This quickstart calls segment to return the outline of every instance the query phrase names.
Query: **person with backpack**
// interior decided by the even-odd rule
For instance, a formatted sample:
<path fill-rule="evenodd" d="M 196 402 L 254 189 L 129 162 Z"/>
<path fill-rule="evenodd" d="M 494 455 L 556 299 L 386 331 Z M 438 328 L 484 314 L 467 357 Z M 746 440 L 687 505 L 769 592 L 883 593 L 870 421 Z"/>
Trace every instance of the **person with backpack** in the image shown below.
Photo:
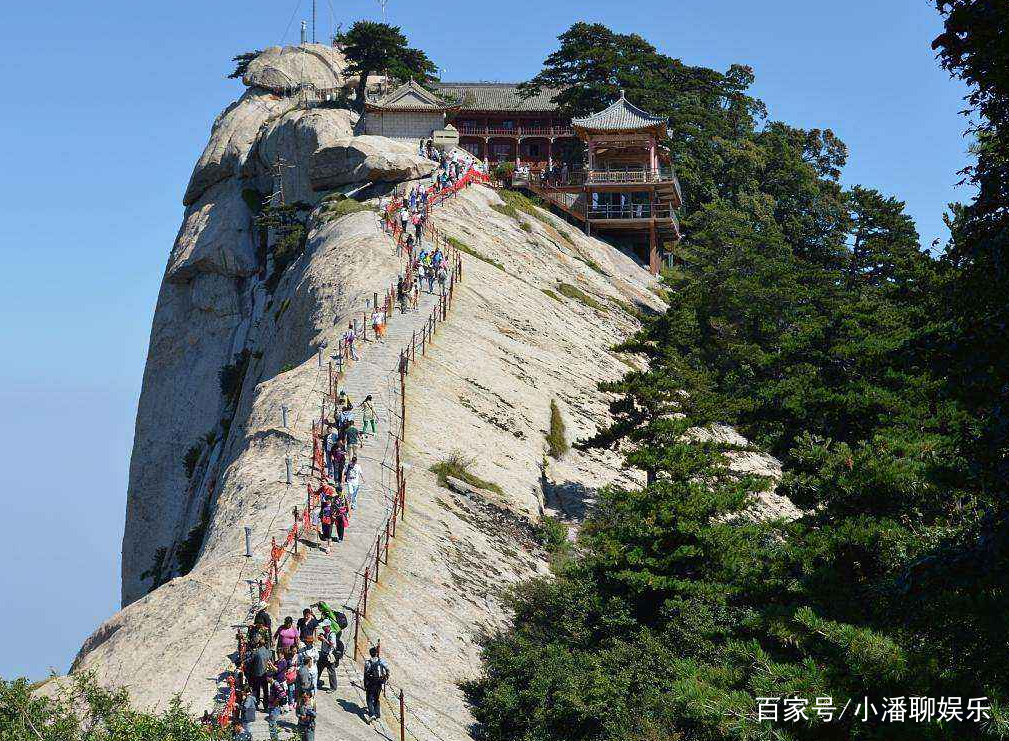
<path fill-rule="evenodd" d="M 403 314 L 407 313 L 407 305 L 408 289 L 407 282 L 403 276 L 400 276 L 397 282 L 397 299 L 400 309 L 400 313 Z"/>
<path fill-rule="evenodd" d="M 344 613 L 333 610 L 326 602 L 320 601 L 314 605 L 319 611 L 322 616 L 323 620 L 327 621 L 337 639 L 339 639 L 343 631 L 349 624 L 347 617 Z"/>
<path fill-rule="evenodd" d="M 348 452 L 352 459 L 356 459 L 360 443 L 360 433 L 355 424 L 353 419 L 349 417 L 346 428 L 346 444 Z"/>
<path fill-rule="evenodd" d="M 443 296 L 445 294 L 447 289 L 448 273 L 444 263 L 437 270 L 437 279 L 439 284 L 440 292 Z"/>
<path fill-rule="evenodd" d="M 369 716 L 366 720 L 369 724 L 372 720 L 381 718 L 380 699 L 383 687 L 389 678 L 389 667 L 379 655 L 379 650 L 376 645 L 368 649 L 370 658 L 365 661 L 363 679 L 366 692 L 367 712 Z"/>
<path fill-rule="evenodd" d="M 318 689 L 323 689 L 322 679 L 324 671 L 328 679 L 330 691 L 336 690 L 337 680 L 336 670 L 344 652 L 344 647 L 342 642 L 332 630 L 329 623 L 324 623 L 319 637 L 320 641 L 318 667 Z"/>
<path fill-rule="evenodd" d="M 355 328 L 353 322 L 349 322 L 347 330 L 344 335 L 344 340 L 348 349 L 348 353 L 351 360 L 355 361 L 360 360 L 356 351 L 356 341 L 357 337 Z"/>
<path fill-rule="evenodd" d="M 338 487 L 342 484 L 342 476 L 346 461 L 346 451 L 342 440 L 338 438 L 337 443 L 330 449 L 330 466 L 329 475 Z"/>

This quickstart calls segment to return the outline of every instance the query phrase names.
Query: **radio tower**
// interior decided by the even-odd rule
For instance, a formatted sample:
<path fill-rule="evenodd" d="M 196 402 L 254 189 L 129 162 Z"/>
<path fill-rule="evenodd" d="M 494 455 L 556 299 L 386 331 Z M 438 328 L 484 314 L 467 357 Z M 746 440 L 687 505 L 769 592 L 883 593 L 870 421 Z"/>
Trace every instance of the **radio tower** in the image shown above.
<path fill-rule="evenodd" d="M 312 5 L 312 44 L 316 43 L 316 0 L 313 0 Z"/>
<path fill-rule="evenodd" d="M 382 17 L 383 23 L 386 23 L 387 19 L 386 15 L 386 11 L 388 0 L 378 0 L 381 7 L 382 13 Z"/>

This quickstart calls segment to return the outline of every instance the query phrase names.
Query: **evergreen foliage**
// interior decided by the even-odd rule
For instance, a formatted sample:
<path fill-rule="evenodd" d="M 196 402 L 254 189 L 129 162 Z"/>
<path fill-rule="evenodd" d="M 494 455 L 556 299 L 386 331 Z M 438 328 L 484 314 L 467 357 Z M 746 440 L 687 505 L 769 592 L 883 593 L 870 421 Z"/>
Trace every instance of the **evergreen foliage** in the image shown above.
<path fill-rule="evenodd" d="M 548 454 L 555 459 L 560 459 L 570 448 L 567 438 L 565 425 L 559 408 L 555 400 L 551 400 L 550 407 L 550 416 L 549 429 L 546 440 L 547 440 Z"/>
<path fill-rule="evenodd" d="M 232 73 L 228 75 L 228 79 L 239 79 L 244 76 L 250 63 L 258 56 L 262 53 L 262 50 L 255 50 L 253 51 L 239 54 L 232 58 L 236 65 Z"/>
<path fill-rule="evenodd" d="M 354 23 L 348 30 L 337 38 L 348 63 L 346 74 L 359 77 L 354 107 L 363 112 L 366 98 L 368 76 L 380 72 L 399 82 L 416 81 L 424 85 L 436 80 L 437 67 L 423 51 L 408 46 L 408 42 L 400 28 L 384 23 L 362 20 Z"/>
<path fill-rule="evenodd" d="M 177 696 L 171 699 L 166 709 L 159 712 L 143 712 L 132 708 L 126 688 L 110 690 L 99 687 L 92 674 L 74 675 L 71 683 L 52 697 L 37 694 L 33 685 L 23 678 L 10 681 L 0 680 L 0 736 L 6 741 L 218 741 L 227 737 L 221 730 L 204 726 L 192 716 Z"/>
<path fill-rule="evenodd" d="M 971 84 L 978 162 L 966 175 L 979 189 L 974 203 L 952 208 L 952 242 L 939 260 L 920 249 L 913 223 L 898 199 L 860 185 L 846 190 L 838 183 L 847 148 L 831 133 L 762 121 L 764 107 L 745 93 L 753 76 L 740 66 L 721 74 L 662 57 L 640 37 L 618 35 L 599 25 L 573 25 L 532 83 L 565 87 L 557 100 L 574 113 L 597 109 L 624 86 L 633 102 L 670 116 L 674 151 L 688 198 L 678 265 L 664 276 L 669 308 L 616 350 L 643 355 L 649 367 L 600 388 L 612 395 L 612 424 L 579 446 L 613 448 L 648 478 L 641 488 L 604 488 L 578 536 L 577 556 L 515 590 L 513 624 L 484 644 L 484 674 L 465 686 L 489 741 L 669 739 L 974 739 L 1006 736 L 1009 653 L 1004 637 L 1009 520 L 1007 501 L 1007 272 L 1009 123 L 1009 15 L 1003 2 L 939 0 L 948 29 L 935 41 L 942 63 Z M 762 520 L 753 508 L 770 481 L 732 469 L 735 446 L 698 430 L 718 424 L 732 424 L 758 448 L 776 454 L 785 469 L 779 489 L 805 511 L 795 522 Z M 949 697 L 971 698 L 987 696 L 993 718 L 985 722 L 880 722 L 888 698 Z M 811 705 L 801 722 L 758 722 L 756 697 L 805 698 Z M 811 710 L 816 697 L 874 702 L 878 717 L 864 722 L 851 712 L 827 722 Z"/>

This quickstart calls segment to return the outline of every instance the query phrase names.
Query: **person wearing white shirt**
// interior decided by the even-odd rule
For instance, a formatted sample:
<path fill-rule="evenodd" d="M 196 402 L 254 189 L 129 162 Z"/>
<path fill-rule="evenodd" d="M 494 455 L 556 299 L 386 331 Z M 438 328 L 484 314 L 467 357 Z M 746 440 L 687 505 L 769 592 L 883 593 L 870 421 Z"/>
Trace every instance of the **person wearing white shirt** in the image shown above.
<path fill-rule="evenodd" d="M 357 501 L 360 488 L 364 480 L 363 473 L 355 455 L 347 469 L 345 481 L 349 496 L 351 510 L 355 510 L 357 505 Z"/>

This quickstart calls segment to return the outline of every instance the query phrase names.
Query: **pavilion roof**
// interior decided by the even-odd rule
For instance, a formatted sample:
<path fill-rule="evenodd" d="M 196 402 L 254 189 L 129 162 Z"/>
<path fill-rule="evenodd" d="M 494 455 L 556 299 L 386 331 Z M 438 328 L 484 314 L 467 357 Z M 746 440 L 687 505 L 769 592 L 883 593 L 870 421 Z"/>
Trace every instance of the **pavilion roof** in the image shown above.
<path fill-rule="evenodd" d="M 444 101 L 415 81 L 411 80 L 404 84 L 379 99 L 366 104 L 367 110 L 396 111 L 444 111 L 456 107 L 452 104 Z"/>
<path fill-rule="evenodd" d="M 554 89 L 544 88 L 533 97 L 523 98 L 519 92 L 519 83 L 477 82 L 441 82 L 433 85 L 439 92 L 457 99 L 459 107 L 463 110 L 531 112 L 553 112 L 558 108 L 551 100 L 559 91 Z"/>
<path fill-rule="evenodd" d="M 603 110 L 589 115 L 585 117 L 572 119 L 572 127 L 593 131 L 614 132 L 619 131 L 623 132 L 650 129 L 657 129 L 658 133 L 665 134 L 667 119 L 662 116 L 655 116 L 630 103 L 622 91 L 619 99 Z"/>

